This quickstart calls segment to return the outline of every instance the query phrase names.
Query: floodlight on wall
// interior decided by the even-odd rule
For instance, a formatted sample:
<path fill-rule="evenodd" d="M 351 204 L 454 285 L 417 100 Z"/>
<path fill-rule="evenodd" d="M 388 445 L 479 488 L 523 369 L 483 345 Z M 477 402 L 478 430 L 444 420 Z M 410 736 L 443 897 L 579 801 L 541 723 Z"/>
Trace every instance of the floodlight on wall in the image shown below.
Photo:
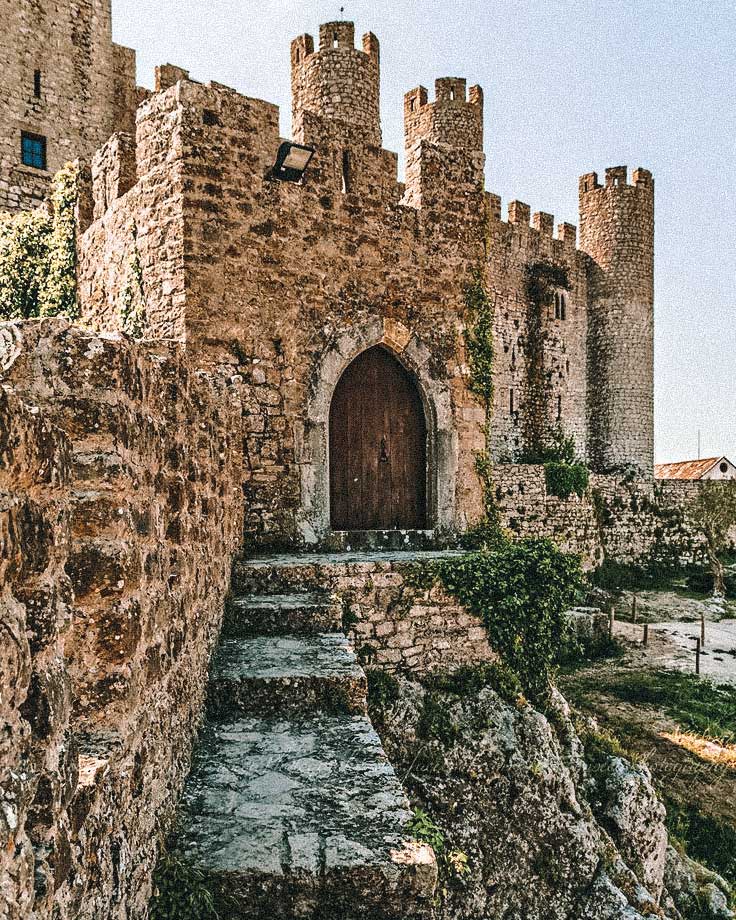
<path fill-rule="evenodd" d="M 315 153 L 315 148 L 286 141 L 279 148 L 275 164 L 270 173 L 271 178 L 282 181 L 297 182 L 301 180 Z"/>

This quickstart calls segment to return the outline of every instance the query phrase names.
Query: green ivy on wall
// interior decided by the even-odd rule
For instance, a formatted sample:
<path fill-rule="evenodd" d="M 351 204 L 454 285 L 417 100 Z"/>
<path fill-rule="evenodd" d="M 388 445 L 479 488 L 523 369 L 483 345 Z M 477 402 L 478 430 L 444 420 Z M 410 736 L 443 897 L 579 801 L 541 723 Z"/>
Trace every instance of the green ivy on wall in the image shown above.
<path fill-rule="evenodd" d="M 444 559 L 432 564 L 433 572 L 447 590 L 471 612 L 485 622 L 491 646 L 500 656 L 503 663 L 517 676 L 524 691 L 535 701 L 543 701 L 548 692 L 554 664 L 565 643 L 568 627 L 565 611 L 579 602 L 582 593 L 583 581 L 579 556 L 563 553 L 550 539 L 529 539 L 513 542 L 502 537 L 494 545 L 459 557 Z"/>
<path fill-rule="evenodd" d="M 122 294 L 119 313 L 120 319 L 120 328 L 127 334 L 136 339 L 143 338 L 146 322 L 145 300 L 142 269 L 137 241 L 137 227 L 134 222 L 131 227 L 133 243 L 128 262 L 128 267 L 126 281 Z"/>
<path fill-rule="evenodd" d="M 523 414 L 523 429 L 524 453 L 536 453 L 543 449 L 548 440 L 549 388 L 545 365 L 545 348 L 547 337 L 547 326 L 545 322 L 545 315 L 551 303 L 556 289 L 569 289 L 568 273 L 563 266 L 541 259 L 527 266 L 525 284 L 527 303 L 527 339 L 525 351 L 526 357 L 527 393 L 525 410 Z"/>
<path fill-rule="evenodd" d="M 68 164 L 53 178 L 50 197 L 51 213 L 43 209 L 15 214 L 0 214 L 0 319 L 7 320 L 62 315 L 75 320 L 79 314 L 76 293 L 76 207 L 78 192 L 78 169 L 72 164 Z"/>
<path fill-rule="evenodd" d="M 464 335 L 469 374 L 468 388 L 481 402 L 484 412 L 484 449 L 476 453 L 475 464 L 483 492 L 484 508 L 484 519 L 465 535 L 465 545 L 478 546 L 494 542 L 500 537 L 501 529 L 494 497 L 493 466 L 491 455 L 491 443 L 494 391 L 494 342 L 493 338 L 494 312 L 492 303 L 485 288 L 480 270 L 476 270 L 464 291 L 465 315 L 465 328 Z"/>

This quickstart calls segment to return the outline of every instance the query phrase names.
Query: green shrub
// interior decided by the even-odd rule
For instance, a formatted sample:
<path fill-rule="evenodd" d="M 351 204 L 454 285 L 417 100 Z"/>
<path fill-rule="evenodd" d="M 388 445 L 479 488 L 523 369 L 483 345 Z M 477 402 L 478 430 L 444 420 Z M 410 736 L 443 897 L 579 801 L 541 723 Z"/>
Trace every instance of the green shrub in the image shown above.
<path fill-rule="evenodd" d="M 26 319 L 39 316 L 42 291 L 46 282 L 52 221 L 44 211 L 31 211 L 13 215 L 0 215 L 0 320 Z"/>
<path fill-rule="evenodd" d="M 463 697 L 470 696 L 475 698 L 484 688 L 490 688 L 508 702 L 516 702 L 523 694 L 523 689 L 517 676 L 511 669 L 500 663 L 495 662 L 464 666 L 451 671 L 433 673 L 424 679 L 424 684 L 429 688 Z"/>
<path fill-rule="evenodd" d="M 579 558 L 562 552 L 550 539 L 527 539 L 516 542 L 499 541 L 496 546 L 456 558 L 442 560 L 435 564 L 436 573 L 446 589 L 486 624 L 491 645 L 499 654 L 503 663 L 517 675 L 524 691 L 534 699 L 546 696 L 555 659 L 564 642 L 568 627 L 565 611 L 579 602 L 582 592 L 582 576 Z"/>
<path fill-rule="evenodd" d="M 572 463 L 552 461 L 545 464 L 545 476 L 548 493 L 565 500 L 574 493 L 581 497 L 585 494 L 589 483 L 589 469 L 582 463 Z"/>
<path fill-rule="evenodd" d="M 69 163 L 53 179 L 50 198 L 52 209 L 51 216 L 43 209 L 15 214 L 0 214 L 0 320 L 26 319 L 34 317 L 63 315 L 73 319 L 78 316 L 76 289 L 76 229 L 77 169 Z"/>
<path fill-rule="evenodd" d="M 369 706 L 383 707 L 392 705 L 399 700 L 400 692 L 399 682 L 395 676 L 390 673 L 379 668 L 370 668 L 366 671 Z"/>
<path fill-rule="evenodd" d="M 205 875 L 202 871 L 187 863 L 173 853 L 164 852 L 160 858 L 154 874 L 154 895 L 149 905 L 149 920 L 218 920 L 218 915 L 213 894 L 207 886 Z"/>

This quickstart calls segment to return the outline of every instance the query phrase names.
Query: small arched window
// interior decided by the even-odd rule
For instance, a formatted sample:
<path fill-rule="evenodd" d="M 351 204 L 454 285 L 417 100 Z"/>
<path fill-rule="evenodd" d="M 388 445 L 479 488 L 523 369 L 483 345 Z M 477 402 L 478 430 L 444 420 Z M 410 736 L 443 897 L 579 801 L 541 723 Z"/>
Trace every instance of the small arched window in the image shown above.
<path fill-rule="evenodd" d="M 515 411 L 515 396 L 514 389 L 510 387 L 509 394 L 509 405 L 510 413 L 512 416 Z"/>
<path fill-rule="evenodd" d="M 562 418 L 562 396 L 558 394 L 557 401 L 557 421 L 560 421 Z"/>
<path fill-rule="evenodd" d="M 561 316 L 560 298 L 560 294 L 556 291 L 554 294 L 554 319 L 559 320 Z"/>
<path fill-rule="evenodd" d="M 565 293 L 561 291 L 560 296 L 560 319 L 564 321 L 567 317 L 567 298 Z"/>

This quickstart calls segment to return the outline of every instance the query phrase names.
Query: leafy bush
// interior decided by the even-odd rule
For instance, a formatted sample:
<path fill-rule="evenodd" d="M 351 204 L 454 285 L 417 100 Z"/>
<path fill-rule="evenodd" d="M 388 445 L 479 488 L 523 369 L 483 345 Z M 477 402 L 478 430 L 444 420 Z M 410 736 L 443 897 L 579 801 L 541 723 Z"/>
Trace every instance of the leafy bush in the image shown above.
<path fill-rule="evenodd" d="M 26 319 L 41 316 L 63 315 L 73 319 L 78 316 L 76 292 L 76 229 L 77 171 L 70 163 L 54 176 L 51 193 L 52 215 L 41 209 L 12 215 L 0 213 L 0 320 Z"/>
<path fill-rule="evenodd" d="M 574 438 L 565 436 L 561 429 L 557 428 L 548 433 L 546 437 L 537 439 L 532 445 L 528 445 L 519 457 L 519 463 L 544 466 L 547 490 L 552 495 L 565 499 L 574 493 L 581 497 L 589 486 L 589 470 L 585 463 L 577 459 Z"/>
<path fill-rule="evenodd" d="M 391 705 L 398 701 L 400 693 L 398 680 L 390 673 L 378 668 L 368 668 L 366 672 L 369 704 L 373 706 L 382 707 Z"/>
<path fill-rule="evenodd" d="M 581 497 L 585 494 L 589 483 L 589 471 L 586 465 L 582 463 L 569 463 L 553 461 L 545 464 L 545 476 L 548 493 L 565 500 L 574 493 Z"/>
<path fill-rule="evenodd" d="M 446 589 L 487 625 L 491 646 L 500 654 L 502 662 L 517 675 L 524 691 L 534 699 L 546 696 L 554 662 L 567 632 L 566 610 L 579 601 L 582 591 L 582 576 L 579 558 L 562 552 L 550 539 L 526 539 L 518 542 L 500 541 L 493 547 L 456 558 L 442 560 L 435 564 L 435 570 Z"/>
<path fill-rule="evenodd" d="M 445 893 L 443 882 L 453 878 L 460 879 L 470 872 L 467 855 L 462 851 L 449 847 L 443 830 L 432 818 L 429 814 L 420 808 L 415 808 L 408 830 L 414 838 L 431 846 L 438 861 L 438 867 L 441 879 L 440 888 L 440 895 Z"/>
<path fill-rule="evenodd" d="M 424 680 L 425 687 L 460 696 L 477 696 L 484 688 L 491 688 L 506 701 L 515 702 L 523 695 L 523 690 L 516 674 L 503 664 L 495 662 L 464 666 L 451 671 L 433 673 Z"/>

